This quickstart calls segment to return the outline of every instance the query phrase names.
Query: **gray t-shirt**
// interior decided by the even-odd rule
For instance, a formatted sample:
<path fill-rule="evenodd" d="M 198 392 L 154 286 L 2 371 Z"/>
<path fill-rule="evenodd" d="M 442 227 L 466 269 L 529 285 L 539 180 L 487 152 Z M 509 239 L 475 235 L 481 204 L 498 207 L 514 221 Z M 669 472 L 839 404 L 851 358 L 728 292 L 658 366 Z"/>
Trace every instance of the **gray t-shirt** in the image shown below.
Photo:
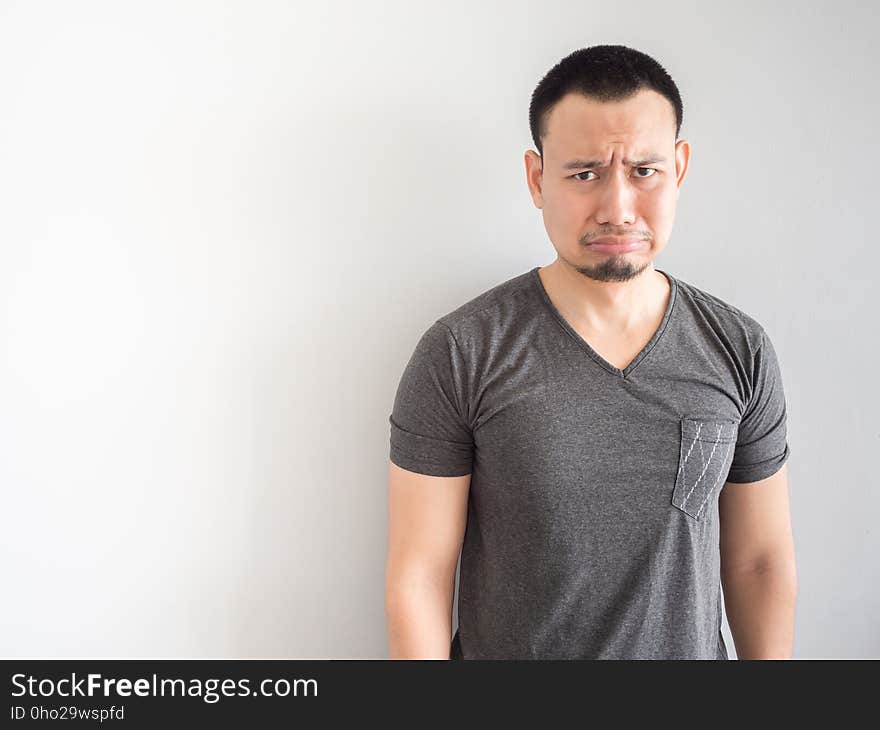
<path fill-rule="evenodd" d="M 661 270 L 673 287 L 662 322 L 645 348 L 622 370 L 607 362 L 569 325 L 551 301 L 535 268 L 489 290 L 437 320 L 423 334 L 402 374 L 390 417 L 390 460 L 404 469 L 432 476 L 471 476 L 459 578 L 458 627 L 450 647 L 453 659 L 551 658 L 678 659 L 728 659 L 722 632 L 718 497 L 725 482 L 744 483 L 761 480 L 778 471 L 789 456 L 783 383 L 774 347 L 760 323 L 740 310 Z"/>

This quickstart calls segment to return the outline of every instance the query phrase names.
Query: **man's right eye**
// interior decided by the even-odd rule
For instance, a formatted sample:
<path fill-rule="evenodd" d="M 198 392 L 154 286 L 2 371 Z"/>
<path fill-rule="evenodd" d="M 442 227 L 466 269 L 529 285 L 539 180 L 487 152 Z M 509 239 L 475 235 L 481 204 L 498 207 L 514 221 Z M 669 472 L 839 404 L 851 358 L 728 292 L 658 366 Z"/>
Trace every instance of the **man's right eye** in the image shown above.
<path fill-rule="evenodd" d="M 592 174 L 596 174 L 592 171 L 585 171 L 583 172 L 574 174 L 572 177 L 582 181 L 588 181 L 584 179 L 579 177 L 581 175 Z"/>

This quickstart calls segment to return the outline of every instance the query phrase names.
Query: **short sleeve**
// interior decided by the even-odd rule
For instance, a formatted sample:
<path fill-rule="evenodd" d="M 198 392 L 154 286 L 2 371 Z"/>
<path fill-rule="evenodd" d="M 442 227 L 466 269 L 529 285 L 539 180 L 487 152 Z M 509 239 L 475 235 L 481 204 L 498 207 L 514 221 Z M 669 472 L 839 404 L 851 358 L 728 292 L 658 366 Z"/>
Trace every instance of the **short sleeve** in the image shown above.
<path fill-rule="evenodd" d="M 726 480 L 735 483 L 748 483 L 765 479 L 778 471 L 789 457 L 790 453 L 786 432 L 786 404 L 780 367 L 774 347 L 766 332 L 762 332 L 761 342 L 754 356 L 752 393 L 739 425 L 733 461 Z"/>
<path fill-rule="evenodd" d="M 390 460 L 406 470 L 433 476 L 464 476 L 471 472 L 474 448 L 472 432 L 467 419 L 467 372 L 465 360 L 457 341 L 449 327 L 438 320 L 421 337 L 401 376 L 390 417 Z"/>

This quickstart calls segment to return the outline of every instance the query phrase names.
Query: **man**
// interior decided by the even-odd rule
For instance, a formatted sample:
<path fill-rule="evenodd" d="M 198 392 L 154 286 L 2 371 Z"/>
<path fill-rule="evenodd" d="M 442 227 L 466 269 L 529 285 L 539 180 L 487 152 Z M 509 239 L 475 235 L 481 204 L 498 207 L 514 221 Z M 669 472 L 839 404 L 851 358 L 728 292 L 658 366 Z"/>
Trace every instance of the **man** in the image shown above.
<path fill-rule="evenodd" d="M 527 182 L 558 258 L 504 282 L 437 320 L 423 335 L 403 373 L 390 418 L 389 541 L 386 571 L 386 607 L 391 658 L 505 658 L 728 659 L 721 628 L 722 595 L 739 658 L 789 658 L 792 652 L 796 573 L 788 504 L 786 414 L 780 367 L 770 338 L 755 318 L 652 265 L 667 243 L 690 154 L 689 142 L 678 139 L 683 109 L 675 83 L 653 58 L 624 46 L 598 46 L 575 52 L 556 64 L 531 96 L 530 125 L 536 148 L 525 155 Z M 451 608 L 460 549 L 459 628 L 451 637 Z"/>

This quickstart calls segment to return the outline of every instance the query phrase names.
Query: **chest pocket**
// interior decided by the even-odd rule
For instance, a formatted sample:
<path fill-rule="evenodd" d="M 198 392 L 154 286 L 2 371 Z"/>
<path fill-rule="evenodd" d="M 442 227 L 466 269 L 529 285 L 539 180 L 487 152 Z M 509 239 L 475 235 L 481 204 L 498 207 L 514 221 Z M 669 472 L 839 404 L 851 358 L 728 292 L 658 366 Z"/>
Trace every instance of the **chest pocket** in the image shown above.
<path fill-rule="evenodd" d="M 694 519 L 699 520 L 706 514 L 710 506 L 712 496 L 720 491 L 731 466 L 737 436 L 738 424 L 729 420 L 706 418 L 681 418 L 681 429 L 679 463 L 672 498 L 673 505 Z"/>

